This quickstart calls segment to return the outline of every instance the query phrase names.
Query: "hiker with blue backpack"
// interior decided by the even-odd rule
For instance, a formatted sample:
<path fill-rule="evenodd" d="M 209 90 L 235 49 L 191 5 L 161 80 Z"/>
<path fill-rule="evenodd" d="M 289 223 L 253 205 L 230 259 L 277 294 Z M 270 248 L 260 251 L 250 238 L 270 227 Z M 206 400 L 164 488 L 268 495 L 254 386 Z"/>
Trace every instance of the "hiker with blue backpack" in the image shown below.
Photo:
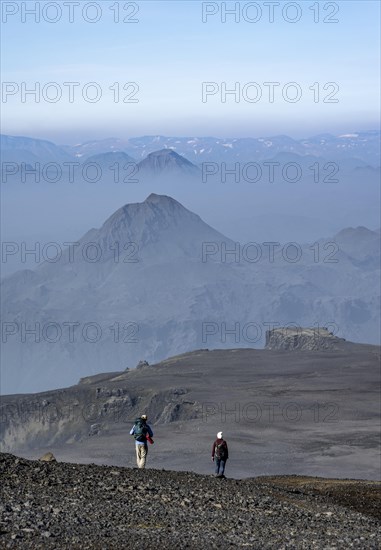
<path fill-rule="evenodd" d="M 134 436 L 135 442 L 136 452 L 136 456 L 137 464 L 138 468 L 144 469 L 145 468 L 147 453 L 148 455 L 148 442 L 153 445 L 153 432 L 151 428 L 147 423 L 147 415 L 143 414 L 141 417 L 136 419 L 134 425 L 130 431 L 130 435 Z"/>
<path fill-rule="evenodd" d="M 223 438 L 223 434 L 221 431 L 217 433 L 217 439 L 214 441 L 212 449 L 212 459 L 215 463 L 215 473 L 216 477 L 224 477 L 224 473 L 227 460 L 229 456 L 228 453 L 228 449 L 227 442 Z"/>

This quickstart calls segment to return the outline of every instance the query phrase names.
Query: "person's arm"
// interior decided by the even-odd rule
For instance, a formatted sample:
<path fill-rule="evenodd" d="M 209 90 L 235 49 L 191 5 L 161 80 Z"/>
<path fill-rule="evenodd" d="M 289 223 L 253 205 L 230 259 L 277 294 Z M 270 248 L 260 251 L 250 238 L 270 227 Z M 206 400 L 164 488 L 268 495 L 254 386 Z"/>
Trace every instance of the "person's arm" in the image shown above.
<path fill-rule="evenodd" d="M 228 446 L 225 440 L 226 455 L 226 461 L 229 457 Z"/>
<path fill-rule="evenodd" d="M 216 443 L 214 442 L 213 441 L 212 452 L 212 460 L 214 460 L 215 452 L 215 447 Z"/>
<path fill-rule="evenodd" d="M 134 435 L 134 430 L 135 426 L 134 425 L 130 431 L 130 435 Z"/>
<path fill-rule="evenodd" d="M 146 425 L 148 433 L 151 438 L 153 437 L 153 432 L 150 426 L 148 424 Z"/>

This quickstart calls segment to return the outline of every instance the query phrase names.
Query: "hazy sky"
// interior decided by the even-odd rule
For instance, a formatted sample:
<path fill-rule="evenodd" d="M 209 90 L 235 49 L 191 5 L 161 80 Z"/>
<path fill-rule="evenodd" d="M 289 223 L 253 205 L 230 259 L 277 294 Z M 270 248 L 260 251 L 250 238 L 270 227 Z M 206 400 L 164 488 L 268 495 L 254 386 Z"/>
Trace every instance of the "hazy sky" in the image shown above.
<path fill-rule="evenodd" d="M 226 8 L 236 8 L 236 15 L 227 15 L 224 22 L 222 2 L 172 1 L 111 2 L 102 0 L 98 2 L 10 2 L 2 1 L 2 133 L 51 139 L 58 143 L 70 143 L 107 137 L 127 137 L 150 134 L 183 135 L 253 136 L 283 134 L 299 137 L 325 132 L 337 133 L 378 128 L 379 115 L 379 35 L 380 1 L 356 1 L 316 2 L 305 0 L 296 2 L 239 2 L 226 2 Z M 25 90 L 35 88 L 38 82 L 40 87 L 39 101 Z M 207 89 L 216 93 L 202 97 L 203 82 L 213 83 Z M 235 88 L 238 95 L 222 95 L 224 81 L 227 89 Z M 203 10 L 218 12 L 202 22 Z M 270 84 L 275 82 L 274 97 L 270 102 Z M 35 7 L 40 16 L 24 13 Z M 126 96 L 139 102 L 122 102 Z M 124 91 L 123 86 L 130 82 L 136 83 Z M 301 99 L 294 102 L 295 94 L 302 93 Z M 136 23 L 123 22 L 123 19 L 136 19 Z M 329 23 L 323 18 L 338 21 Z M 116 22 L 118 8 L 120 21 Z M 272 9 L 274 22 L 270 22 Z"/>

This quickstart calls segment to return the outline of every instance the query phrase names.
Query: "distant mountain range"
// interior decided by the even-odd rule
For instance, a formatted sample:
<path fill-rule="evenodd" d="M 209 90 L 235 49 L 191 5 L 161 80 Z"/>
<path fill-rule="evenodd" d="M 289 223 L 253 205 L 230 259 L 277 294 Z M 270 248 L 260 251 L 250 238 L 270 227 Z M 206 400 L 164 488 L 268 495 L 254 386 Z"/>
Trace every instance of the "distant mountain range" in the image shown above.
<path fill-rule="evenodd" d="M 206 161 L 218 162 L 225 161 L 255 161 L 273 158 L 279 153 L 293 153 L 301 156 L 309 155 L 331 159 L 338 159 L 355 158 L 376 167 L 380 165 L 380 131 L 369 131 L 335 136 L 328 134 L 324 134 L 305 139 L 295 140 L 288 136 L 282 136 L 251 138 L 182 137 L 146 136 L 125 140 L 112 138 L 105 140 L 88 142 L 74 146 L 67 146 L 62 148 L 68 153 L 79 158 L 86 157 L 99 152 L 111 151 L 123 151 L 138 159 L 144 158 L 150 153 L 165 148 L 172 149 L 190 161 L 196 164 Z"/>
<path fill-rule="evenodd" d="M 337 335 L 356 342 L 379 343 L 379 319 L 380 233 L 362 227 L 346 229 L 333 238 L 295 248 L 276 247 L 272 256 L 267 248 L 241 247 L 211 227 L 171 197 L 152 193 L 144 202 L 128 204 L 119 209 L 98 229 L 91 229 L 56 262 L 45 262 L 34 270 L 22 270 L 2 280 L 2 323 L 8 332 L 2 347 L 2 393 L 37 391 L 75 383 L 81 376 L 136 366 L 138 360 L 158 361 L 168 356 L 200 348 L 262 347 L 268 325 L 282 326 L 291 323 L 301 326 L 329 326 Z"/>
<path fill-rule="evenodd" d="M 342 161 L 355 158 L 354 166 L 368 165 L 374 167 L 380 167 L 380 131 L 369 131 L 336 136 L 325 134 L 306 139 L 295 140 L 288 136 L 281 136 L 254 138 L 179 137 L 147 136 L 127 139 L 111 138 L 86 142 L 71 146 L 58 146 L 46 140 L 1 135 L 1 149 L 4 161 L 12 162 L 62 162 L 74 159 L 83 161 L 100 154 L 109 153 L 125 153 L 138 162 L 147 158 L 150 154 L 167 149 L 176 153 L 195 165 L 199 165 L 204 162 L 238 162 L 261 161 L 273 158 L 282 153 L 296 155 L 300 157 L 308 156 L 325 158 L 329 161 Z"/>
<path fill-rule="evenodd" d="M 8 138 L 8 136 L 3 136 L 2 142 L 3 148 L 1 152 L 3 183 L 11 180 L 9 173 L 13 170 L 7 165 L 15 163 L 21 166 L 24 162 L 26 177 L 33 181 L 33 173 L 48 174 L 56 173 L 57 163 L 64 174 L 70 174 L 70 163 L 80 164 L 80 168 L 86 168 L 86 177 L 97 179 L 98 173 L 103 181 L 117 181 L 123 178 L 132 182 L 134 177 L 139 177 L 139 181 L 145 178 L 165 176 L 178 176 L 195 177 L 200 175 L 201 169 L 171 149 L 163 149 L 150 153 L 142 160 L 138 161 L 123 151 L 102 152 L 86 157 L 72 157 L 63 150 L 49 142 L 24 138 Z M 11 181 L 20 180 L 21 168 L 16 173 L 16 178 Z M 20 139 L 20 148 L 17 147 L 17 139 Z M 78 175 L 78 166 L 71 168 L 76 171 Z"/>
<path fill-rule="evenodd" d="M 20 137 L 4 135 L 0 135 L 0 140 L 1 162 L 24 162 L 32 164 L 39 162 L 47 163 L 48 162 L 56 162 L 60 163 L 72 161 L 72 155 L 60 147 L 49 141 L 25 137 Z"/>

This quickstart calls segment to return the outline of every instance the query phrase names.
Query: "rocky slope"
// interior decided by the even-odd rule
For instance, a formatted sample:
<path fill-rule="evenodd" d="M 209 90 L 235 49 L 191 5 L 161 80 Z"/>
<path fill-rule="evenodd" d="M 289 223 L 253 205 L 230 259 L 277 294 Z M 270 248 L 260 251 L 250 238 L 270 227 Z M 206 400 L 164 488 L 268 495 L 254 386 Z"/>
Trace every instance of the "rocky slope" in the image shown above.
<path fill-rule="evenodd" d="M 2 480 L 0 542 L 1 548 L 124 548 L 128 549 L 163 548 L 250 548 L 256 550 L 270 549 L 353 548 L 378 548 L 381 543 L 380 522 L 380 483 L 291 477 L 279 478 L 260 478 L 241 481 L 202 476 L 191 473 L 150 470 L 141 471 L 124 468 L 29 461 L 2 453 L 0 457 L 0 468 Z"/>
<path fill-rule="evenodd" d="M 291 328 L 286 328 L 274 329 L 266 332 L 266 348 L 273 350 L 336 350 L 343 349 L 343 345 L 346 340 L 335 336 L 325 328 L 319 328 L 319 331 L 315 328 Z"/>

